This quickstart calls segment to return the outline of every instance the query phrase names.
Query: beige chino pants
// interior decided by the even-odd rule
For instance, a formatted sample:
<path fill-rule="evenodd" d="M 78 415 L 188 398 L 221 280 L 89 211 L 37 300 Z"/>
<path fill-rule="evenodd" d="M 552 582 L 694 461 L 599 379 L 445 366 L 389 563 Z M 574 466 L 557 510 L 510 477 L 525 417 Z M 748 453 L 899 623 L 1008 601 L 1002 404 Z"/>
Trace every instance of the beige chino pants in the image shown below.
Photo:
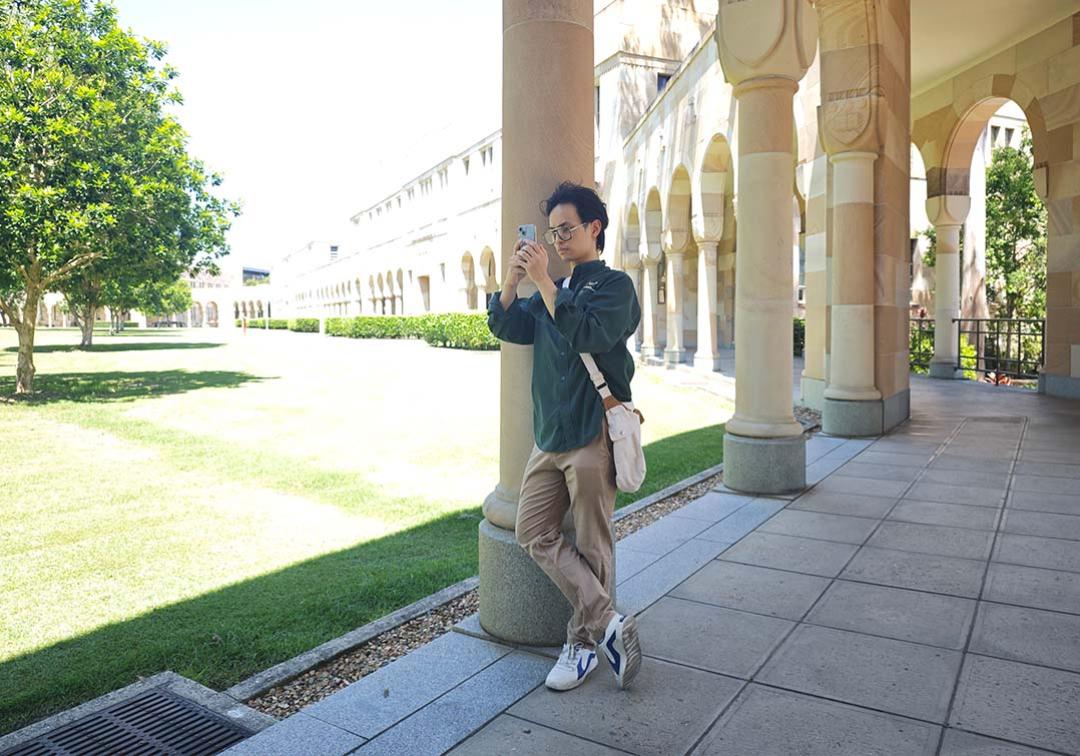
<path fill-rule="evenodd" d="M 518 542 L 557 586 L 574 609 L 568 625 L 568 641 L 592 645 L 600 640 L 614 612 L 610 596 L 613 588 L 613 535 L 612 518 L 616 494 L 614 460 L 605 417 L 599 434 L 586 446 L 565 452 L 545 452 L 534 446 L 524 472 L 517 513 L 516 534 Z M 562 524 L 568 509 L 576 532 L 576 543 L 563 535 Z"/>

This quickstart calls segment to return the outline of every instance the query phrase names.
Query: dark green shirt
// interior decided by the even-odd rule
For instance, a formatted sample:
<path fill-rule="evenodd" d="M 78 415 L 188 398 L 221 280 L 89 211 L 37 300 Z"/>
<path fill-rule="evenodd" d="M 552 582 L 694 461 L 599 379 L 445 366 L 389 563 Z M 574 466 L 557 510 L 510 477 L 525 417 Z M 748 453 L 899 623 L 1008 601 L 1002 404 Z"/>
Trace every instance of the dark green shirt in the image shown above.
<path fill-rule="evenodd" d="M 630 383 L 634 372 L 634 363 L 625 342 L 636 330 L 640 320 L 640 309 L 632 281 L 625 273 L 608 268 L 602 260 L 575 265 L 568 289 L 562 288 L 563 279 L 558 279 L 554 320 L 550 315 L 539 292 L 528 299 L 517 298 L 506 311 L 501 305 L 499 292 L 489 300 L 489 328 L 499 340 L 535 347 L 532 377 L 533 423 L 536 446 L 545 451 L 561 452 L 585 446 L 599 434 L 604 409 L 600 398 L 578 354 L 591 352 L 613 395 L 621 401 L 631 401 Z"/>

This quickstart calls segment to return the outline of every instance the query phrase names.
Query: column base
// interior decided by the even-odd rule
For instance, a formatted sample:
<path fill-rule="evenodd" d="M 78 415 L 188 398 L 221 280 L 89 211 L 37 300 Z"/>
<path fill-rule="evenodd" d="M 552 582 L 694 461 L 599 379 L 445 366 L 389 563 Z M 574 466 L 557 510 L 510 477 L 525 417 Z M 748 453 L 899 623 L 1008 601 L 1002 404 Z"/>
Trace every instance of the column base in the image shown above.
<path fill-rule="evenodd" d="M 662 359 L 665 351 L 663 347 L 651 346 L 646 346 L 642 345 L 639 350 L 640 356 L 644 359 Z"/>
<path fill-rule="evenodd" d="M 846 437 L 880 436 L 884 431 L 884 409 L 882 400 L 849 401 L 825 397 L 823 401 L 822 416 L 822 431 L 830 435 Z"/>
<path fill-rule="evenodd" d="M 479 598 L 480 602 L 479 617 L 481 627 L 493 636 L 513 643 L 538 646 L 560 646 L 566 641 L 567 625 L 571 615 L 571 607 L 557 587 L 518 544 L 514 532 L 493 526 L 485 520 L 479 525 Z"/>
<path fill-rule="evenodd" d="M 699 354 L 695 354 L 693 360 L 693 366 L 697 369 L 712 371 L 719 371 L 721 368 L 721 359 L 719 355 Z"/>
<path fill-rule="evenodd" d="M 929 376 L 933 378 L 942 379 L 962 379 L 963 375 L 962 371 L 956 368 L 955 362 L 934 362 L 932 361 L 929 366 Z"/>
<path fill-rule="evenodd" d="M 1075 377 L 1041 374 L 1038 381 L 1038 389 L 1039 393 L 1051 396 L 1080 400 L 1080 377 Z"/>
<path fill-rule="evenodd" d="M 670 367 L 688 362 L 689 353 L 685 350 L 669 350 L 665 349 L 663 353 L 663 357 L 665 365 Z"/>
<path fill-rule="evenodd" d="M 806 463 L 805 440 L 804 435 L 773 438 L 758 438 L 726 433 L 724 437 L 724 485 L 733 490 L 757 494 L 781 494 L 802 491 L 806 486 Z"/>
<path fill-rule="evenodd" d="M 803 376 L 800 383 L 802 404 L 807 407 L 818 411 L 822 411 L 824 400 L 825 383 L 824 379 L 812 378 Z"/>

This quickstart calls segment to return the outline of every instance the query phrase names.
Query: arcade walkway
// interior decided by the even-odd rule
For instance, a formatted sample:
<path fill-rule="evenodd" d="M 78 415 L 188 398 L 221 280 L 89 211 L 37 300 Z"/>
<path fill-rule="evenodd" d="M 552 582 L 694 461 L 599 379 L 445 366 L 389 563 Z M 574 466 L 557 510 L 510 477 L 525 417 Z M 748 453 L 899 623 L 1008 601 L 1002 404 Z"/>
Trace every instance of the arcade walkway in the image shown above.
<path fill-rule="evenodd" d="M 542 686 L 554 650 L 517 649 L 485 640 L 475 620 L 235 747 L 229 754 L 457 754 L 902 754 L 995 754 L 1080 753 L 1080 403 L 976 384 L 912 378 L 913 419 L 880 440 L 845 441 L 816 435 L 807 446 L 809 490 L 797 498 L 751 498 L 715 490 L 618 544 L 618 604 L 638 614 L 647 659 L 632 690 L 618 692 L 607 669 L 600 667 L 582 688 L 554 695 Z"/>

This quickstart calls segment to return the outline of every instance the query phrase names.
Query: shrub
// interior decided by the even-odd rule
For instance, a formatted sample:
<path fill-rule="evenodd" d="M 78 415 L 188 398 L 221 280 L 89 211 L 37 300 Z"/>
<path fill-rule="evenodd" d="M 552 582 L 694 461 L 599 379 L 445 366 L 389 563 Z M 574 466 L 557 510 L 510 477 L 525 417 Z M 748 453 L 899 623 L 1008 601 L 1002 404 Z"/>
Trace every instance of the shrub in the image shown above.
<path fill-rule="evenodd" d="M 331 318 L 327 320 L 326 331 L 328 335 L 342 337 L 392 339 L 421 338 L 433 346 L 480 350 L 498 349 L 499 343 L 487 328 L 487 317 L 485 313 L 443 314 L 415 316 L 362 316 L 350 318 Z"/>
<path fill-rule="evenodd" d="M 270 319 L 269 322 L 269 326 L 268 326 L 270 330 L 287 330 L 289 327 L 289 321 L 285 319 Z"/>
<path fill-rule="evenodd" d="M 288 321 L 288 330 L 295 332 L 306 333 L 317 333 L 319 330 L 319 320 L 316 318 L 296 318 Z"/>
<path fill-rule="evenodd" d="M 805 319 L 797 318 L 793 319 L 794 354 L 801 357 L 804 353 L 805 343 Z"/>
<path fill-rule="evenodd" d="M 265 320 L 261 318 L 250 318 L 247 320 L 248 328 L 251 329 L 260 329 L 265 328 Z"/>

